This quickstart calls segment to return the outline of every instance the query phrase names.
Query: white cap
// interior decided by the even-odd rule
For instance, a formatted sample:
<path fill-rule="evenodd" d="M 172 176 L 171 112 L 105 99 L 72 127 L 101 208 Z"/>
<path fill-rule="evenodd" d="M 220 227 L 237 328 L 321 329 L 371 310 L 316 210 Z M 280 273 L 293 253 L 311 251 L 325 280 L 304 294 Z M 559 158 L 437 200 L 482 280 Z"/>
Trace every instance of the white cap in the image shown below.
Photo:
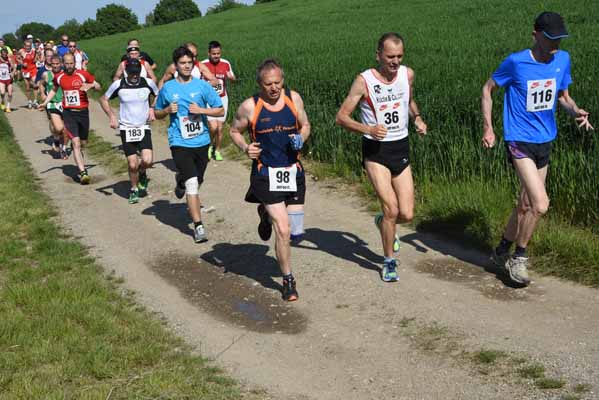
<path fill-rule="evenodd" d="M 27 35 L 26 39 L 33 39 L 33 37 L 30 33 L 29 35 Z"/>

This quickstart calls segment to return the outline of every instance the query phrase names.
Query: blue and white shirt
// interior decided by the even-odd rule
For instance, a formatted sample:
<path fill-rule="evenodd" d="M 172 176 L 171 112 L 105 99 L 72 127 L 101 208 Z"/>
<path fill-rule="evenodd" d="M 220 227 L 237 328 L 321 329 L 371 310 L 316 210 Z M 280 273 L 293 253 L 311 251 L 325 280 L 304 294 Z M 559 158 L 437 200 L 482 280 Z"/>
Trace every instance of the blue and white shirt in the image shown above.
<path fill-rule="evenodd" d="M 206 115 L 189 114 L 189 108 L 190 104 L 194 103 L 203 108 L 221 108 L 223 105 L 220 97 L 209 83 L 199 79 L 193 78 L 187 83 L 179 83 L 176 78 L 166 82 L 160 91 L 155 106 L 155 110 L 161 110 L 165 108 L 170 104 L 174 102 L 178 103 L 178 112 L 175 114 L 170 114 L 170 124 L 168 130 L 168 136 L 169 146 L 194 147 L 201 147 L 210 144 L 210 137 L 208 128 Z"/>

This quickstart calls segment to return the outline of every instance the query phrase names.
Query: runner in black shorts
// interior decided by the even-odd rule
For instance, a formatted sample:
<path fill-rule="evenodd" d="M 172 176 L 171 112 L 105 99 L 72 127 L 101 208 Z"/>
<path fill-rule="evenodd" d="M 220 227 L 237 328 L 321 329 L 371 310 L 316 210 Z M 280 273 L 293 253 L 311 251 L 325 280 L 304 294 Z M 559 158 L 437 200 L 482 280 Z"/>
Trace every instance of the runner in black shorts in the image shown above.
<path fill-rule="evenodd" d="M 338 112 L 336 122 L 349 131 L 362 134 L 363 165 L 381 204 L 382 212 L 375 216 L 374 222 L 381 235 L 384 254 L 384 260 L 381 277 L 384 282 L 394 282 L 399 279 L 397 271 L 398 261 L 393 257 L 399 253 L 399 239 L 396 232 L 396 224 L 412 221 L 414 213 L 414 185 L 410 166 L 408 130 L 409 118 L 413 119 L 417 133 L 424 136 L 427 132 L 427 126 L 420 114 L 419 109 L 413 97 L 414 70 L 402 64 L 404 53 L 404 42 L 400 34 L 390 32 L 382 35 L 378 42 L 376 55 L 379 67 L 368 69 L 357 76 L 344 102 Z M 361 122 L 355 121 L 351 116 L 357 107 L 361 108 Z"/>
<path fill-rule="evenodd" d="M 140 76 L 141 70 L 141 64 L 139 60 L 130 58 L 125 61 L 126 77 L 113 82 L 105 94 L 100 100 L 101 105 L 105 113 L 109 116 L 111 128 L 118 129 L 120 133 L 124 152 L 128 161 L 128 167 L 131 184 L 131 190 L 129 196 L 129 203 L 134 204 L 138 202 L 140 196 L 146 196 L 148 184 L 147 169 L 151 167 L 153 160 L 152 148 L 151 129 L 148 123 L 155 119 L 154 110 L 150 108 L 151 98 L 157 96 L 158 89 L 153 81 Z M 120 101 L 120 112 L 118 121 L 110 106 L 109 99 L 117 97 Z M 141 162 L 137 157 L 138 152 L 141 156 Z"/>
<path fill-rule="evenodd" d="M 194 64 L 194 55 L 187 47 L 179 47 L 173 53 L 173 61 L 177 71 L 177 77 L 166 82 L 161 89 L 155 105 L 155 114 L 158 120 L 170 115 L 170 124 L 168 130 L 168 139 L 174 161 L 179 171 L 176 194 L 181 189 L 179 183 L 184 186 L 189 212 L 194 224 L 194 239 L 196 243 L 205 242 L 208 238 L 201 217 L 199 190 L 208 161 L 208 148 L 210 144 L 210 138 L 206 116 L 221 116 L 225 114 L 221 99 L 211 86 L 205 81 L 192 77 L 192 71 Z"/>
<path fill-rule="evenodd" d="M 85 70 L 77 70 L 75 67 L 75 58 L 73 54 L 67 53 L 63 58 L 64 70 L 55 76 L 53 81 L 54 87 L 48 94 L 47 98 L 39 107 L 44 110 L 48 103 L 55 95 L 58 88 L 62 88 L 63 92 L 63 110 L 64 128 L 72 143 L 75 162 L 79 170 L 79 180 L 81 184 L 85 185 L 89 184 L 91 180 L 84 163 L 83 154 L 81 150 L 87 142 L 89 134 L 89 113 L 88 108 L 89 104 L 88 100 L 87 91 L 92 88 L 96 90 L 100 90 L 100 84 L 96 82 L 95 77 Z"/>
<path fill-rule="evenodd" d="M 552 142 L 538 143 L 531 143 L 519 141 L 509 141 L 505 143 L 508 162 L 514 167 L 514 159 L 519 160 L 519 159 L 528 158 L 532 160 L 535 164 L 537 169 L 540 170 L 549 164 Z"/>
<path fill-rule="evenodd" d="M 267 59 L 257 68 L 257 81 L 260 87 L 260 93 L 244 101 L 238 109 L 230 130 L 231 140 L 253 160 L 250 181 L 250 187 L 245 198 L 248 202 L 259 203 L 258 212 L 260 219 L 258 230 L 260 237 L 264 240 L 269 240 L 274 225 L 276 236 L 275 246 L 277 259 L 283 276 L 283 298 L 288 301 L 298 300 L 295 280 L 292 274 L 290 262 L 290 240 L 292 234 L 301 235 L 303 231 L 303 224 L 305 192 L 305 171 L 299 160 L 299 152 L 310 134 L 310 124 L 304 108 L 303 101 L 299 94 L 284 87 L 284 76 L 282 68 L 276 60 Z M 250 132 L 251 144 L 247 144 L 243 136 L 246 130 Z"/>

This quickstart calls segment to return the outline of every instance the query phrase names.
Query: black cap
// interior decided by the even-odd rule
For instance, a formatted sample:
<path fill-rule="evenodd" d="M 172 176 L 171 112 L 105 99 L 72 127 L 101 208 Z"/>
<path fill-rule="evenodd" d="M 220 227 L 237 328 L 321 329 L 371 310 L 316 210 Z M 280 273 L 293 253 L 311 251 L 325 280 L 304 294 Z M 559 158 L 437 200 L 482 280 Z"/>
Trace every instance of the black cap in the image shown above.
<path fill-rule="evenodd" d="M 534 28 L 536 32 L 542 32 L 548 39 L 555 40 L 568 37 L 569 35 L 567 31 L 562 17 L 558 13 L 546 11 L 542 13 L 537 17 L 535 21 Z"/>
<path fill-rule="evenodd" d="M 141 72 L 142 67 L 140 62 L 138 59 L 128 58 L 125 62 L 125 70 L 127 74 L 140 74 Z"/>

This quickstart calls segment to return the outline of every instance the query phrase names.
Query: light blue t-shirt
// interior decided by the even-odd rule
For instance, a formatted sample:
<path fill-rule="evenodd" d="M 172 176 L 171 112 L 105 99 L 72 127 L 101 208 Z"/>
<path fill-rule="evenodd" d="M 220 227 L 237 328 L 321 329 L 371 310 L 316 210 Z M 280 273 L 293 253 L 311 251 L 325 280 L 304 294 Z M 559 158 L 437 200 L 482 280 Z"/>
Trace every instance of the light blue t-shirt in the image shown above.
<path fill-rule="evenodd" d="M 188 83 L 181 83 L 174 79 L 167 81 L 160 91 L 154 109 L 161 110 L 176 101 L 178 105 L 178 110 L 177 114 L 170 114 L 170 124 L 168 130 L 168 136 L 169 146 L 194 147 L 201 147 L 210 144 L 210 138 L 206 116 L 189 114 L 189 107 L 191 103 L 196 103 L 199 107 L 206 108 L 218 108 L 223 107 L 222 101 L 220 97 L 212 87 L 205 81 L 193 77 Z"/>
<path fill-rule="evenodd" d="M 570 71 L 570 58 L 568 53 L 560 50 L 555 54 L 550 62 L 546 63 L 537 62 L 532 55 L 531 50 L 527 49 L 512 54 L 505 59 L 491 77 L 498 85 L 506 88 L 504 102 L 504 141 L 519 141 L 531 143 L 545 143 L 554 140 L 557 135 L 557 126 L 555 116 L 555 110 L 558 103 L 558 92 L 567 89 L 572 82 Z"/>

